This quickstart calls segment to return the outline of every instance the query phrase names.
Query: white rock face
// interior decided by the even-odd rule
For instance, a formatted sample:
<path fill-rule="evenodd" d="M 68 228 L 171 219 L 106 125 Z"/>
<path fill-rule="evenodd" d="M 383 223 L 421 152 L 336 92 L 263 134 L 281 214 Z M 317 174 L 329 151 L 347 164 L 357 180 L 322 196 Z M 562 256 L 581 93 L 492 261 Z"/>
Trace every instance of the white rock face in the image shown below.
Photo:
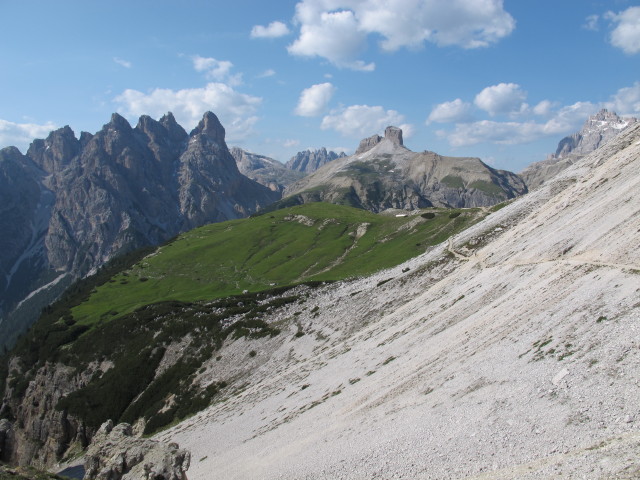
<path fill-rule="evenodd" d="M 176 441 L 191 451 L 194 459 L 188 479 L 240 479 L 395 478 L 406 479 L 484 478 L 489 479 L 590 478 L 636 478 L 640 473 L 638 446 L 640 439 L 640 253 L 640 125 L 634 125 L 533 192 L 518 199 L 447 242 L 402 265 L 367 278 L 327 286 L 309 295 L 306 308 L 294 318 L 303 335 L 285 331 L 257 352 L 255 368 L 237 392 L 230 392 L 228 398 L 160 435 L 164 441 Z M 224 347 L 223 358 L 251 347 L 237 342 Z"/>

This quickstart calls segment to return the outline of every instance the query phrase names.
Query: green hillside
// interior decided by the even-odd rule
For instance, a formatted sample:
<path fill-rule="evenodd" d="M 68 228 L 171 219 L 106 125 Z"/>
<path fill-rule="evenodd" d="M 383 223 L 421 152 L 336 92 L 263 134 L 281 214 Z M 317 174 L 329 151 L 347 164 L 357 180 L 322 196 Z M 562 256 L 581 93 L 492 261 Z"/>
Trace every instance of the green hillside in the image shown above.
<path fill-rule="evenodd" d="M 251 218 L 207 225 L 179 236 L 93 291 L 89 300 L 72 309 L 74 320 L 81 324 L 91 324 L 102 319 L 116 318 L 145 305 L 167 300 L 192 301 L 213 299 L 248 291 L 258 291 L 272 287 L 314 280 L 337 280 L 366 274 L 398 264 L 425 251 L 429 246 L 437 244 L 481 218 L 483 214 L 480 209 L 427 209 L 428 214 L 399 217 L 375 214 L 359 209 L 325 203 L 311 203 L 269 213 Z"/>

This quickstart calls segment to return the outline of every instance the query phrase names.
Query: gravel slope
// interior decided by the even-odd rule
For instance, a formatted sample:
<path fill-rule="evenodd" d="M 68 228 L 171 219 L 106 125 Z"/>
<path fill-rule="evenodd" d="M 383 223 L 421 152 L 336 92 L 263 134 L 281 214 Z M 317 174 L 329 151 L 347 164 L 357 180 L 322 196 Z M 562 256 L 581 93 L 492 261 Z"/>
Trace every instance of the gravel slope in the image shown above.
<path fill-rule="evenodd" d="M 304 305 L 273 312 L 273 321 L 290 322 L 289 330 L 266 342 L 238 340 L 225 346 L 221 355 L 231 377 L 234 362 L 245 361 L 248 350 L 256 350 L 252 372 L 242 380 L 244 388 L 159 436 L 193 452 L 189 479 L 380 479 L 640 478 L 640 126 L 629 129 L 537 190 L 517 200 L 455 238 L 398 267 L 367 278 L 330 285 L 310 293 Z M 299 327 L 306 335 L 294 336 Z"/>

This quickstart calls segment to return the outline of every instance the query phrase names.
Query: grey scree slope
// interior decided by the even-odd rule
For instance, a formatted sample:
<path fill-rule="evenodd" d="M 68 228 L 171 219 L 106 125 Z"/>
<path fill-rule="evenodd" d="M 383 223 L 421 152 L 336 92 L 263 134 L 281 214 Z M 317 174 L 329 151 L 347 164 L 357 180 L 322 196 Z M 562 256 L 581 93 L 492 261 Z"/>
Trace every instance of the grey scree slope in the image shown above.
<path fill-rule="evenodd" d="M 234 362 L 245 361 L 251 349 L 258 351 L 243 389 L 159 436 L 193 452 L 189 479 L 435 479 L 456 478 L 517 479 L 552 478 L 638 478 L 640 474 L 640 136 L 640 124 L 629 129 L 530 194 L 515 201 L 453 239 L 404 264 L 370 277 L 331 285 L 315 291 L 303 306 L 274 311 L 273 320 L 286 319 L 306 307 L 296 319 L 307 334 L 295 339 L 296 326 L 267 342 L 239 340 L 226 344 L 221 352 L 229 370 L 216 375 L 231 375 Z"/>

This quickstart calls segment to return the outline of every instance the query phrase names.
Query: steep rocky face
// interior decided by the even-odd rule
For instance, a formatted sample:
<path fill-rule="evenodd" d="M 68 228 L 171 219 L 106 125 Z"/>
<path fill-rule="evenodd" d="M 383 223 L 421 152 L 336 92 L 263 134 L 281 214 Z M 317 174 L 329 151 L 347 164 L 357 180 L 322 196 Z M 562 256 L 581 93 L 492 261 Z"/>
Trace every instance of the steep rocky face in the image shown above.
<path fill-rule="evenodd" d="M 108 421 L 103 424 L 96 434 L 85 458 L 85 480 L 139 480 L 143 479 L 152 480 L 160 479 L 165 480 L 187 480 L 186 472 L 189 468 L 191 457 L 188 451 L 180 449 L 176 443 L 166 444 L 153 440 L 141 438 L 134 436 L 132 427 L 128 424 L 124 423 L 114 426 L 112 421 Z"/>
<path fill-rule="evenodd" d="M 278 199 L 280 195 L 240 174 L 226 146 L 224 129 L 215 115 L 209 111 L 189 136 L 170 113 L 157 121 L 143 115 L 134 129 L 121 115 L 113 114 L 109 123 L 94 135 L 83 133 L 78 141 L 69 127 L 54 131 L 44 140 L 35 140 L 24 157 L 16 148 L 4 149 L 0 155 L 0 223 L 10 235 L 3 235 L 4 248 L 0 254 L 0 307 L 4 315 L 39 287 L 53 288 L 56 280 L 68 273 L 67 280 L 81 276 L 98 267 L 117 254 L 147 245 L 158 244 L 182 231 L 207 223 L 243 217 Z M 16 321 L 0 323 L 0 345 L 15 337 Z M 26 302 L 45 302 L 29 309 L 31 321 L 41 307 L 53 299 L 41 295 Z"/>
<path fill-rule="evenodd" d="M 390 208 L 411 209 L 433 206 L 444 207 L 466 207 L 489 206 L 525 193 L 527 188 L 518 176 L 510 172 L 492 169 L 477 158 L 464 158 L 444 157 L 432 152 L 415 153 L 403 146 L 402 130 L 396 127 L 388 127 L 385 131 L 385 138 L 375 135 L 361 141 L 356 154 L 334 161 L 289 187 L 285 191 L 285 196 L 291 196 L 293 202 L 326 201 L 334 203 L 344 203 L 376 212 Z"/>
<path fill-rule="evenodd" d="M 311 173 L 317 170 L 324 165 L 336 159 L 347 156 L 344 152 L 336 153 L 332 151 L 328 151 L 323 147 L 315 151 L 307 150 L 297 154 L 288 161 L 285 166 L 290 169 L 293 170 L 306 173 Z"/>
<path fill-rule="evenodd" d="M 286 186 L 298 180 L 304 176 L 304 172 L 289 169 L 278 161 L 265 156 L 245 151 L 238 147 L 231 147 L 230 152 L 236 162 L 238 168 L 241 173 L 251 179 L 265 186 L 275 192 L 281 193 Z"/>
<path fill-rule="evenodd" d="M 13 419 L 13 423 L 6 421 L 4 427 L 6 440 L 0 454 L 2 460 L 15 464 L 47 467 L 60 460 L 61 456 L 71 448 L 83 449 L 87 447 L 92 432 L 80 421 L 55 408 L 61 398 L 83 386 L 90 380 L 94 370 L 79 372 L 75 369 L 61 364 L 47 364 L 35 371 L 24 372 L 19 359 L 13 359 L 9 366 L 13 373 L 3 401 L 3 415 Z"/>
<path fill-rule="evenodd" d="M 36 283 L 41 275 L 46 269 L 47 263 L 42 241 L 47 231 L 49 219 L 54 198 L 53 194 L 43 183 L 45 173 L 34 164 L 29 158 L 24 156 L 14 146 L 0 150 L 0 228 L 2 232 L 0 239 L 0 318 L 10 310 L 17 298 L 23 298 L 32 290 L 37 287 Z"/>
<path fill-rule="evenodd" d="M 535 188 L 552 178 L 584 156 L 594 151 L 602 145 L 606 143 L 630 126 L 639 121 L 633 117 L 620 117 L 615 113 L 603 109 L 596 114 L 588 118 L 580 131 L 564 138 L 559 142 L 556 152 L 543 161 L 533 163 L 519 174 L 525 181 L 529 189 Z"/>
<path fill-rule="evenodd" d="M 263 206 L 271 203 L 280 198 L 278 194 L 240 174 L 235 161 L 224 142 L 225 131 L 215 115 L 209 111 L 196 128 L 191 132 L 187 148 L 179 159 L 178 179 L 179 185 L 178 193 L 180 213 L 183 219 L 182 230 L 190 229 L 205 223 L 222 221 L 247 216 Z"/>

